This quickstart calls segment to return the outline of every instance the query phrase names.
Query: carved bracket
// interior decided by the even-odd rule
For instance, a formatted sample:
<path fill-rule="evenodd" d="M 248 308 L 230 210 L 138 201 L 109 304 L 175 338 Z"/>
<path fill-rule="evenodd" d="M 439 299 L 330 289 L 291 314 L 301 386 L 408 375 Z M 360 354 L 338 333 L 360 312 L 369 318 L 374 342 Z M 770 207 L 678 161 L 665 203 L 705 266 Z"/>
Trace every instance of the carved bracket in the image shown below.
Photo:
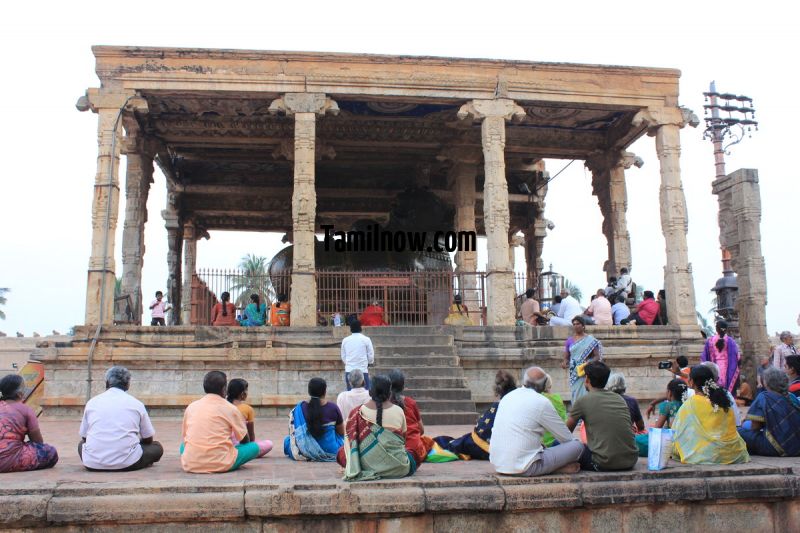
<path fill-rule="evenodd" d="M 526 115 L 524 109 L 512 100 L 503 98 L 491 100 L 483 100 L 477 99 L 463 104 L 456 115 L 460 120 L 464 120 L 470 117 L 475 121 L 479 121 L 487 117 L 497 116 L 502 117 L 506 120 L 513 119 L 519 121 L 523 120 Z"/>
<path fill-rule="evenodd" d="M 332 115 L 338 115 L 339 111 L 338 103 L 321 93 L 287 93 L 271 103 L 268 110 L 272 114 L 284 113 L 290 115 L 297 113 L 313 113 L 322 116 L 329 112 Z"/>

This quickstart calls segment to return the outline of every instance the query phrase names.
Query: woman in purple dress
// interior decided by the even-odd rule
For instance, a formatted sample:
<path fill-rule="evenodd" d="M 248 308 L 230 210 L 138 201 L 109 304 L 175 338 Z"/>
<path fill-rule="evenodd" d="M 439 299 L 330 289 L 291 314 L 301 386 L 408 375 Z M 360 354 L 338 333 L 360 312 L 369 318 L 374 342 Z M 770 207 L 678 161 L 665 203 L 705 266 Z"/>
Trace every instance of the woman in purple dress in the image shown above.
<path fill-rule="evenodd" d="M 22 402 L 24 394 L 24 381 L 21 376 L 12 374 L 4 377 L 0 382 L 0 473 L 27 471 L 49 468 L 55 465 L 59 458 L 56 450 L 52 445 L 44 444 L 36 415 L 33 410 Z M 24 441 L 27 435 L 29 441 Z"/>
<path fill-rule="evenodd" d="M 739 378 L 740 369 L 739 371 L 740 356 L 737 344 L 733 338 L 727 336 L 728 324 L 723 320 L 719 320 L 716 325 L 717 334 L 708 339 L 705 344 L 704 349 L 701 355 L 701 362 L 712 361 L 719 367 L 719 385 L 733 394 Z"/>

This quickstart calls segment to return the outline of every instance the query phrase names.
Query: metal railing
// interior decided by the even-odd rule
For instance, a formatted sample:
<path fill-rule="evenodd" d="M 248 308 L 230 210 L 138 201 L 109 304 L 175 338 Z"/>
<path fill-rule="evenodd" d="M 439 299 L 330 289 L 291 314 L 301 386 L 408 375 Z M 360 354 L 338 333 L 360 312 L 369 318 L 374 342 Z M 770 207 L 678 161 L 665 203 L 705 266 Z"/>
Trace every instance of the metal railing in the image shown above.
<path fill-rule="evenodd" d="M 412 271 L 316 271 L 315 276 L 317 291 L 318 325 L 333 325 L 337 313 L 343 322 L 361 315 L 366 307 L 377 301 L 384 311 L 384 320 L 390 325 L 436 325 L 443 324 L 455 295 L 459 294 L 475 325 L 486 324 L 487 278 L 486 272 Z M 285 293 L 291 301 L 291 273 L 271 277 L 266 274 L 254 274 L 236 269 L 201 269 L 192 278 L 192 305 L 191 324 L 196 325 L 210 325 L 210 310 L 224 291 L 228 292 L 239 313 L 249 302 L 250 294 L 257 293 L 268 306 L 276 300 L 278 294 Z M 526 287 L 526 275 L 518 273 L 513 276 L 516 294 L 524 294 Z"/>

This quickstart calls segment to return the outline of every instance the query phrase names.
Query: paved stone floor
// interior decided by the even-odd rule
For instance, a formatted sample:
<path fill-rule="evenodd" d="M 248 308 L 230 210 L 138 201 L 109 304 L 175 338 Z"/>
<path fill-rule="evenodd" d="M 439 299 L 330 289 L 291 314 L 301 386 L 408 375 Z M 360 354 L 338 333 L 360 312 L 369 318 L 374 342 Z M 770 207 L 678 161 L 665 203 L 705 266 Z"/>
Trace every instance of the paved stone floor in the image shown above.
<path fill-rule="evenodd" d="M 208 475 L 186 473 L 181 469 L 178 452 L 180 438 L 181 422 L 180 418 L 154 418 L 153 422 L 156 429 L 156 438 L 165 448 L 164 458 L 157 464 L 144 470 L 135 472 L 101 473 L 87 471 L 81 466 L 77 451 L 79 419 L 49 419 L 45 417 L 40 422 L 45 441 L 56 446 L 59 453 L 59 463 L 52 469 L 31 473 L 2 474 L 2 482 L 19 486 L 39 482 L 83 482 L 88 483 L 187 480 L 200 478 L 207 479 Z M 270 418 L 256 420 L 256 436 L 274 441 L 275 447 L 266 457 L 254 460 L 238 471 L 214 476 L 222 481 L 247 481 L 252 480 L 281 482 L 318 481 L 334 482 L 341 479 L 343 471 L 337 464 L 295 462 L 285 457 L 282 450 L 283 439 L 287 432 L 287 418 Z M 473 479 L 495 474 L 488 461 L 457 461 L 443 464 L 424 463 L 414 477 L 433 480 L 443 476 L 449 479 Z M 800 473 L 800 458 L 777 458 L 753 457 L 750 466 L 770 466 L 791 467 Z M 471 430 L 471 426 L 429 426 L 424 433 L 431 436 L 443 435 L 458 436 Z M 736 466 L 685 466 L 672 461 L 668 469 L 688 469 L 701 470 L 736 469 Z M 641 458 L 636 471 L 646 471 L 646 460 Z"/>

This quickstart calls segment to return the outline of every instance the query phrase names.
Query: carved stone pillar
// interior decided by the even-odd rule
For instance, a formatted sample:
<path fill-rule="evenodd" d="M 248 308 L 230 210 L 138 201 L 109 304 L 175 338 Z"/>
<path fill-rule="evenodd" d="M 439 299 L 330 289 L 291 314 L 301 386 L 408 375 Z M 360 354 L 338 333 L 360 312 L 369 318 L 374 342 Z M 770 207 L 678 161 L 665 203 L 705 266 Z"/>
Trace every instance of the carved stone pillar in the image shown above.
<path fill-rule="evenodd" d="M 167 231 L 168 251 L 167 255 L 168 277 L 166 285 L 166 299 L 173 307 L 166 322 L 170 325 L 177 325 L 181 323 L 181 300 L 182 278 L 181 264 L 184 232 L 183 221 L 180 216 L 177 197 L 174 193 L 170 193 L 167 208 L 162 213 Z"/>
<path fill-rule="evenodd" d="M 542 258 L 543 245 L 547 230 L 547 220 L 542 217 L 536 219 L 533 224 L 524 230 L 524 242 L 525 248 L 527 288 L 532 288 L 537 289 L 539 285 L 538 278 L 544 268 L 544 264 Z"/>
<path fill-rule="evenodd" d="M 130 295 L 135 323 L 142 324 L 143 302 L 141 282 L 144 252 L 145 254 L 144 232 L 147 215 L 146 205 L 150 186 L 153 181 L 153 152 L 147 145 L 134 122 L 125 120 L 128 133 L 124 147 L 127 162 L 126 177 L 126 199 L 125 216 L 122 240 L 122 295 Z"/>
<path fill-rule="evenodd" d="M 509 258 L 509 219 L 508 188 L 505 173 L 505 121 L 515 116 L 524 117 L 524 110 L 510 99 L 500 98 L 492 100 L 474 100 L 462 106 L 458 113 L 460 120 L 470 116 L 474 119 L 481 121 L 482 145 L 484 158 L 484 224 L 487 241 L 488 254 L 487 291 L 487 325 L 513 325 L 515 321 L 515 309 L 514 305 L 515 293 L 513 275 Z"/>
<path fill-rule="evenodd" d="M 181 300 L 181 323 L 188 326 L 191 322 L 192 288 L 192 279 L 196 271 L 197 241 L 198 240 L 197 229 L 193 222 L 190 221 L 184 224 L 183 239 L 183 270 L 182 274 L 183 278 Z"/>
<path fill-rule="evenodd" d="M 695 298 L 691 265 L 688 260 L 688 251 L 687 238 L 688 222 L 685 198 L 680 175 L 680 129 L 688 124 L 694 127 L 700 122 L 689 109 L 674 107 L 642 110 L 633 119 L 633 126 L 643 125 L 646 127 L 650 136 L 655 136 L 657 154 L 659 159 L 661 179 L 660 196 L 660 208 L 662 231 L 665 239 L 666 253 L 665 279 L 664 284 L 669 324 L 696 329 L 697 323 Z"/>
<path fill-rule="evenodd" d="M 292 200 L 293 242 L 293 264 L 291 280 L 291 305 L 292 311 L 291 324 L 295 326 L 315 326 L 317 322 L 317 293 L 315 277 L 315 229 L 316 207 L 315 176 L 315 123 L 317 115 L 323 116 L 327 112 L 338 115 L 338 106 L 334 101 L 320 93 L 288 93 L 271 104 L 269 110 L 273 113 L 284 112 L 295 117 L 294 146 L 294 184 Z"/>
<path fill-rule="evenodd" d="M 602 229 L 608 244 L 608 258 L 603 267 L 607 277 L 618 276 L 620 269 L 624 267 L 631 269 L 632 265 L 630 241 L 630 235 L 627 229 L 626 213 L 627 209 L 627 195 L 625 177 L 625 170 L 634 165 L 640 168 L 643 164 L 642 159 L 629 152 L 612 151 L 593 154 L 586 161 L 586 165 L 592 172 L 593 176 L 592 180 L 593 194 L 597 196 L 603 218 Z"/>
<path fill-rule="evenodd" d="M 113 324 L 114 292 L 116 279 L 114 253 L 119 204 L 119 159 L 122 142 L 122 122 L 117 120 L 121 107 L 128 102 L 130 94 L 95 91 L 88 96 L 89 107 L 98 115 L 98 151 L 92 210 L 92 231 L 91 252 L 88 269 L 85 320 L 86 325 Z"/>

